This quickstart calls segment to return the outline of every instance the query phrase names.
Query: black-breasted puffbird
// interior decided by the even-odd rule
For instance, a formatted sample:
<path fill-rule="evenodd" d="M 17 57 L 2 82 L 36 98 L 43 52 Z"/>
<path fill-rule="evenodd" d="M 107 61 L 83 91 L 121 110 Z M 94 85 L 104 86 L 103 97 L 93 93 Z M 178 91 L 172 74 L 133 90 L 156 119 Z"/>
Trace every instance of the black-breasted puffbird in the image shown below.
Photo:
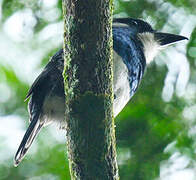
<path fill-rule="evenodd" d="M 118 18 L 113 20 L 113 26 L 112 30 L 113 34 L 113 51 L 114 59 L 113 68 L 114 76 L 113 74 L 114 100 L 113 110 L 116 117 L 135 93 L 139 85 L 144 73 L 146 65 L 150 63 L 160 50 L 169 45 L 188 38 L 186 37 L 167 33 L 157 32 L 146 22 L 140 19 L 126 18 Z M 62 122 L 64 121 L 65 101 L 63 77 L 62 75 L 64 66 L 63 50 L 61 49 L 52 57 L 40 75 L 36 79 L 30 89 L 26 97 L 30 99 L 28 104 L 28 108 L 30 116 L 30 124 L 16 153 L 14 161 L 16 167 L 24 157 L 35 138 L 43 127 L 51 122 L 57 121 Z"/>

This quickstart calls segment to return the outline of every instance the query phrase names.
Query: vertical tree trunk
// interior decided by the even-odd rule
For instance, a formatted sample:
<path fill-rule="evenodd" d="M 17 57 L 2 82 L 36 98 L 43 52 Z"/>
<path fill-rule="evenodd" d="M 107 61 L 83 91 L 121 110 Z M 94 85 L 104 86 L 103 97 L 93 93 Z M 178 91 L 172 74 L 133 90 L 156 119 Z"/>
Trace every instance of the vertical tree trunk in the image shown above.
<path fill-rule="evenodd" d="M 76 179 L 93 180 L 98 179 L 102 180 L 113 179 L 118 179 L 118 170 L 116 160 L 115 138 L 113 114 L 112 110 L 113 102 L 113 92 L 112 85 L 113 81 L 112 72 L 112 33 L 111 29 L 112 19 L 112 0 L 63 0 L 64 24 L 64 48 L 65 68 L 64 72 L 66 101 L 66 110 L 65 117 L 67 125 L 67 141 L 70 170 L 72 179 Z"/>

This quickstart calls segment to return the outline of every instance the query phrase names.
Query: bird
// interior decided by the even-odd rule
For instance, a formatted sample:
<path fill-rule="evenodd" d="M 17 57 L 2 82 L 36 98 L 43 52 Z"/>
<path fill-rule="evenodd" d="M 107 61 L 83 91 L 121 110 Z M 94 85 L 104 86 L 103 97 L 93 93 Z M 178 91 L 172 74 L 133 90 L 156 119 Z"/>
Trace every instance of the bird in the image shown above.
<path fill-rule="evenodd" d="M 141 19 L 129 18 L 114 18 L 113 21 L 112 31 L 113 37 L 113 78 L 114 100 L 113 108 L 114 116 L 115 118 L 117 116 L 136 92 L 143 76 L 147 65 L 151 63 L 159 51 L 170 45 L 183 40 L 187 40 L 188 38 L 184 36 L 161 32 L 154 30 L 150 24 Z M 36 79 L 27 93 L 26 100 L 29 99 L 28 106 L 29 117 L 30 124 L 21 142 L 14 158 L 14 165 L 17 166 L 22 160 L 36 137 L 42 128 L 52 122 L 63 122 L 64 120 L 65 103 L 64 84 L 63 74 L 64 64 L 63 49 L 60 49 L 49 61 L 42 72 Z"/>

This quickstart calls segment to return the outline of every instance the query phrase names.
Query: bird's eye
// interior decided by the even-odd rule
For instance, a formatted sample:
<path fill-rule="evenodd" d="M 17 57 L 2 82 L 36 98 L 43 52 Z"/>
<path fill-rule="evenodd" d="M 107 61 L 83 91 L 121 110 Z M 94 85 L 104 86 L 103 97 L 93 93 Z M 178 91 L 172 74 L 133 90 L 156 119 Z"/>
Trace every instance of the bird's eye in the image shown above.
<path fill-rule="evenodd" d="M 116 99 L 116 95 L 114 93 L 114 99 Z"/>
<path fill-rule="evenodd" d="M 134 26 L 135 25 L 137 25 L 139 24 L 135 21 L 133 21 Z"/>

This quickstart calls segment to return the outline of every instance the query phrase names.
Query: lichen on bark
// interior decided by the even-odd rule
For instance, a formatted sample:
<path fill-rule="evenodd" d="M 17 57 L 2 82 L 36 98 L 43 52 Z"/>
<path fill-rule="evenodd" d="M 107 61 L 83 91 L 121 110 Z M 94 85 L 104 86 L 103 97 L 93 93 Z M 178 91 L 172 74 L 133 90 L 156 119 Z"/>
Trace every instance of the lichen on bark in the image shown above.
<path fill-rule="evenodd" d="M 64 80 L 66 103 L 65 118 L 67 126 L 67 141 L 70 170 L 72 179 L 118 179 L 118 170 L 116 160 L 116 154 L 113 112 L 113 89 L 112 84 L 113 80 L 112 73 L 112 10 L 112 0 L 63 0 L 64 24 L 64 54 L 65 64 L 63 76 L 64 76 Z"/>

